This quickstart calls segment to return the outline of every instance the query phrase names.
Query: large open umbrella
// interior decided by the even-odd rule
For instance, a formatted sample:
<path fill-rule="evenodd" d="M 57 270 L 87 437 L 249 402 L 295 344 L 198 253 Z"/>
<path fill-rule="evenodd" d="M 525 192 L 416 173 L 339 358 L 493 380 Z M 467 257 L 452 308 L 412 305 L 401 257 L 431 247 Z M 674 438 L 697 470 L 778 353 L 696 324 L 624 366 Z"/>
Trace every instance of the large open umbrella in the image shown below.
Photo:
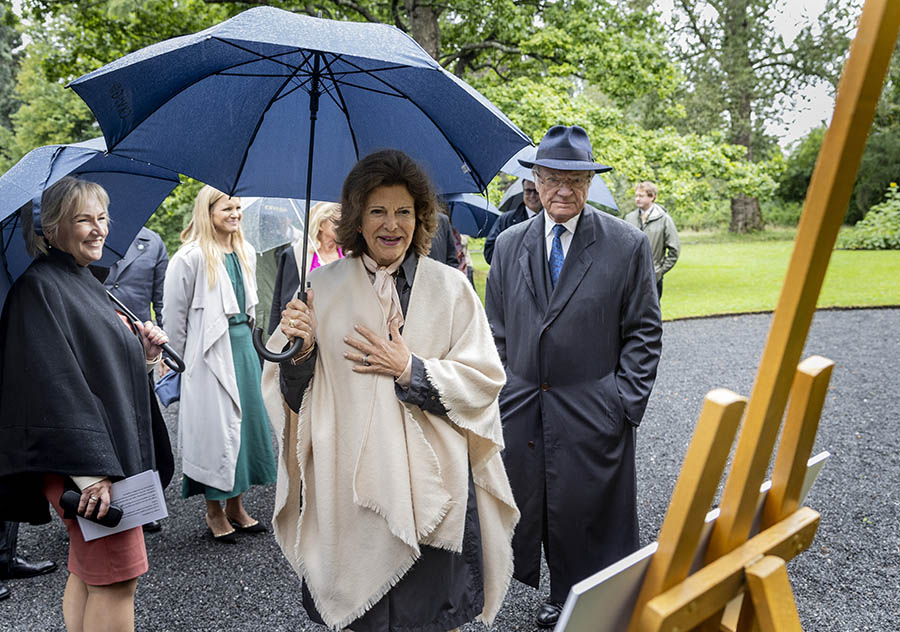
<path fill-rule="evenodd" d="M 269 7 L 251 9 L 204 31 L 159 43 L 128 55 L 70 83 L 95 114 L 111 150 L 185 173 L 231 194 L 337 199 L 345 176 L 360 157 L 382 148 L 398 148 L 423 165 L 441 192 L 482 191 L 509 157 L 531 141 L 482 95 L 445 70 L 412 39 L 392 26 L 317 19 Z M 322 137 L 316 146 L 318 124 Z"/>
<path fill-rule="evenodd" d="M 108 153 L 103 138 L 99 138 L 75 144 L 42 146 L 31 151 L 0 178 L 0 262 L 0 309 L 12 284 L 25 270 L 32 260 L 25 248 L 19 210 L 24 207 L 31 211 L 33 201 L 40 200 L 44 190 L 66 176 L 71 175 L 100 184 L 109 196 L 110 231 L 104 246 L 104 255 L 97 264 L 108 266 L 121 259 L 141 227 L 179 183 L 179 174 L 167 169 Z M 167 345 L 163 345 L 169 366 L 178 371 L 184 371 L 182 359 Z M 131 320 L 137 320 L 136 316 L 112 294 L 107 294 Z"/>
<path fill-rule="evenodd" d="M 0 285 L 0 307 L 11 284 L 31 264 L 31 258 L 25 250 L 18 210 L 36 198 L 40 198 L 44 190 L 65 176 L 72 175 L 98 183 L 106 190 L 110 198 L 109 210 L 113 223 L 104 247 L 105 253 L 98 265 L 111 265 L 123 257 L 136 234 L 162 202 L 179 183 L 179 175 L 173 171 L 128 158 L 106 153 L 106 147 L 101 137 L 81 143 L 43 146 L 31 151 L 0 177 L 0 225 L 2 229 Z"/>
<path fill-rule="evenodd" d="M 531 169 L 524 167 L 518 162 L 520 158 L 527 161 L 534 161 L 536 152 L 536 147 L 530 146 L 524 148 L 503 165 L 501 171 L 520 179 L 513 183 L 506 191 L 499 204 L 499 211 L 504 212 L 517 207 L 522 201 L 523 194 L 522 179 L 534 180 Z M 618 207 L 605 181 L 597 174 L 592 179 L 587 198 L 588 201 L 618 211 Z"/>

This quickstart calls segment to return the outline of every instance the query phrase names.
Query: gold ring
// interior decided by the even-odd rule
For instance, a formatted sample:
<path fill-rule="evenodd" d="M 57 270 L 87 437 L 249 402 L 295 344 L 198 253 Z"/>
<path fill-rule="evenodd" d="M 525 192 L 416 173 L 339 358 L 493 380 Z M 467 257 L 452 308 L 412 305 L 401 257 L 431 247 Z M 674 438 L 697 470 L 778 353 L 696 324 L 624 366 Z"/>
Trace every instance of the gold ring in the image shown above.
<path fill-rule="evenodd" d="M 288 322 L 290 328 L 295 328 L 295 321 L 296 320 L 292 319 Z"/>

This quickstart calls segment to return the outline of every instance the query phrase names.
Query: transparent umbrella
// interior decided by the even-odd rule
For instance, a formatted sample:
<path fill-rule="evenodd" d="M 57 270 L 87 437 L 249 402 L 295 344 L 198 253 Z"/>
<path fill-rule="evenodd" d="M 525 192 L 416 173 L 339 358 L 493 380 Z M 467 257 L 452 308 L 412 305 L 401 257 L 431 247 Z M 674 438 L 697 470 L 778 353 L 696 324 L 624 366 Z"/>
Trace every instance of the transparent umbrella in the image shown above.
<path fill-rule="evenodd" d="M 259 252 L 264 252 L 295 241 L 303 237 L 304 220 L 306 208 L 306 202 L 300 199 L 263 197 L 250 202 L 243 210 L 243 218 L 241 223 L 245 239 Z M 313 201 L 313 206 L 318 202 Z"/>

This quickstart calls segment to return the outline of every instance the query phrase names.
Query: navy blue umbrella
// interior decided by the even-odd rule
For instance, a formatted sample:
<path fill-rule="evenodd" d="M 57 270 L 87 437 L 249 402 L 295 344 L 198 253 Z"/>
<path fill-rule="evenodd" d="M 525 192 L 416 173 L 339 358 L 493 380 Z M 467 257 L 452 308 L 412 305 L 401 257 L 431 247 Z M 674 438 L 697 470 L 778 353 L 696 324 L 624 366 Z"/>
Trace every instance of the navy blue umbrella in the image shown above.
<path fill-rule="evenodd" d="M 109 266 L 123 257 L 134 237 L 160 204 L 179 183 L 179 175 L 173 171 L 131 159 L 107 153 L 103 138 L 98 138 L 86 142 L 67 145 L 48 145 L 32 150 L 0 178 L 0 226 L 2 237 L 0 245 L 0 258 L 3 264 L 0 273 L 0 307 L 13 281 L 21 275 L 32 260 L 25 249 L 18 210 L 40 196 L 45 189 L 67 175 L 72 175 L 95 182 L 104 187 L 110 198 L 109 213 L 112 221 L 109 234 L 104 247 L 105 253 L 98 265 Z"/>
<path fill-rule="evenodd" d="M 485 198 L 481 196 L 469 193 L 447 195 L 442 198 L 448 209 L 453 227 L 462 234 L 474 237 L 483 237 L 487 235 L 501 212 Z"/>
<path fill-rule="evenodd" d="M 165 41 L 134 52 L 70 83 L 95 114 L 111 151 L 175 169 L 231 194 L 311 199 L 338 199 L 344 178 L 357 160 L 378 149 L 393 148 L 404 151 L 425 168 L 441 192 L 483 191 L 507 159 L 531 141 L 483 96 L 440 66 L 410 37 L 389 25 L 333 21 L 299 15 L 271 7 L 255 7 L 202 32 Z M 304 288 L 307 265 L 303 260 L 300 288 Z"/>
<path fill-rule="evenodd" d="M 199 33 L 175 38 L 141 49 L 77 79 L 69 84 L 86 102 L 98 120 L 111 151 L 174 169 L 233 195 L 253 195 L 305 199 L 314 141 L 315 147 L 311 195 L 313 199 L 339 199 L 344 177 L 359 159 L 381 148 L 401 149 L 424 167 L 441 192 L 482 191 L 509 157 L 531 141 L 483 96 L 439 65 L 413 39 L 390 25 L 323 20 L 268 7 L 258 6 Z"/>

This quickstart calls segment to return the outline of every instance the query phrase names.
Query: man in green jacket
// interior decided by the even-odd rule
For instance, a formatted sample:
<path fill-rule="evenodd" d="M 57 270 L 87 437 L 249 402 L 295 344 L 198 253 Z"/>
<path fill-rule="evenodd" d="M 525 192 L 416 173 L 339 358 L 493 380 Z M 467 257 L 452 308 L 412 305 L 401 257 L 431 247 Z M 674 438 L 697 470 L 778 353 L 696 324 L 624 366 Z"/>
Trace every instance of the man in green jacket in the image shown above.
<path fill-rule="evenodd" d="M 648 236 L 650 242 L 656 277 L 658 296 L 662 296 L 663 277 L 675 264 L 678 258 L 680 250 L 680 243 L 675 225 L 671 217 L 661 205 L 655 203 L 658 192 L 656 185 L 648 180 L 637 184 L 635 188 L 635 201 L 637 209 L 626 215 L 625 220 L 641 230 Z"/>

